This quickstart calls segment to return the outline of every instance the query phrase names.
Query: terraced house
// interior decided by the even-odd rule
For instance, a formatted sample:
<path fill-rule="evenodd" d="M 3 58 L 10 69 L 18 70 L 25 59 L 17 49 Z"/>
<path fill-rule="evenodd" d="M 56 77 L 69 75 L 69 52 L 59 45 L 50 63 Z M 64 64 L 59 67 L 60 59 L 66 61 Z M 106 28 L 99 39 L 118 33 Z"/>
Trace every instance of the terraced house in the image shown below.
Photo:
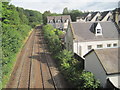
<path fill-rule="evenodd" d="M 65 36 L 65 45 L 66 49 L 67 49 L 73 52 L 74 53 L 75 53 L 82 57 L 92 49 L 96 49 L 113 48 L 118 48 L 120 46 L 119 39 L 119 35 L 120 37 L 119 31 L 116 27 L 114 23 L 115 22 L 109 21 L 99 21 L 97 22 L 73 22 L 69 23 L 68 29 Z"/>
<path fill-rule="evenodd" d="M 71 20 L 70 15 L 63 15 L 61 16 L 47 16 L 47 24 L 49 24 L 53 26 L 53 27 L 61 30 L 64 31 L 66 30 L 68 26 L 68 22 L 70 21 L 71 23 Z"/>
<path fill-rule="evenodd" d="M 113 20 L 113 18 L 112 11 L 106 11 L 102 12 L 97 12 L 87 13 L 85 14 L 81 17 L 77 17 L 76 21 L 78 22 L 83 21 L 83 22 L 87 22 L 92 21 L 90 22 L 101 21 L 109 21 Z"/>

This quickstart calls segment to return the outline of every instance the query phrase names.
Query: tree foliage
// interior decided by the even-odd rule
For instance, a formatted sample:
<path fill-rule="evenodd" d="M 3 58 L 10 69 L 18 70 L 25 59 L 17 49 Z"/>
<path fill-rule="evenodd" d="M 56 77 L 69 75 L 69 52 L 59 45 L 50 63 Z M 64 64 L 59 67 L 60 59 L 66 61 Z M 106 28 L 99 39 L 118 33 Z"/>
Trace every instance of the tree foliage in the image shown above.
<path fill-rule="evenodd" d="M 24 13 L 28 18 L 29 23 L 28 24 L 33 27 L 35 27 L 36 24 L 42 24 L 42 14 L 40 12 L 31 10 L 25 10 L 24 12 L 26 13 Z"/>
<path fill-rule="evenodd" d="M 67 7 L 63 9 L 63 15 L 70 15 L 72 20 L 72 21 L 76 21 L 76 17 L 79 17 L 83 15 L 84 13 L 82 11 L 78 10 L 68 10 Z"/>
<path fill-rule="evenodd" d="M 62 49 L 60 40 L 58 39 L 60 39 L 58 35 L 58 32 L 63 32 L 56 29 L 52 27 L 54 26 L 48 25 L 47 25 L 43 27 L 44 31 L 44 35 L 46 40 L 46 42 L 50 45 L 48 46 L 50 51 L 55 54 L 58 54 L 56 53 Z"/>
<path fill-rule="evenodd" d="M 22 8 L 16 7 L 13 5 L 9 5 L 9 3 L 7 2 L 2 2 L 2 21 L 1 20 L 0 22 L 2 22 L 2 31 L 1 30 L 2 36 L 2 62 L 0 62 L 1 65 L 2 63 L 2 83 L 4 88 L 6 84 L 9 79 L 10 74 L 12 70 L 14 64 L 16 60 L 16 55 L 21 48 L 22 46 L 22 44 L 25 39 L 28 35 L 28 34 L 31 29 L 31 27 L 35 26 L 37 24 L 41 24 L 42 22 L 42 14 L 40 12 L 31 10 L 25 10 Z M 29 17 L 28 15 L 29 13 Z"/>
<path fill-rule="evenodd" d="M 66 6 L 63 10 L 63 15 L 68 15 L 69 13 L 69 11 L 67 7 Z"/>

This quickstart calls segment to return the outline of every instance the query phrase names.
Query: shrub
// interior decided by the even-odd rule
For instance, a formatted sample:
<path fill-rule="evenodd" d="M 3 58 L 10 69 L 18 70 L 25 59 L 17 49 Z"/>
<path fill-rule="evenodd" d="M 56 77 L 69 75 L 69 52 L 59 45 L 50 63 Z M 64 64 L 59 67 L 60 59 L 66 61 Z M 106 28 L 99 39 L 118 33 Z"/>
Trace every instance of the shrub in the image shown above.
<path fill-rule="evenodd" d="M 74 87 L 82 89 L 91 88 L 98 88 L 99 86 L 99 81 L 95 80 L 95 79 L 92 73 L 88 72 L 82 71 L 82 66 L 80 65 L 82 65 L 80 61 L 79 61 L 74 58 L 73 59 L 73 55 L 71 51 L 65 50 L 67 49 L 62 50 L 61 46 L 61 42 L 59 37 L 64 33 L 60 33 L 62 32 L 58 30 L 53 28 L 51 25 L 45 25 L 43 28 L 44 32 L 44 36 L 46 40 L 46 41 L 48 44 L 49 49 L 52 53 L 52 54 L 57 61 L 58 59 L 58 64 L 60 69 L 62 73 L 65 77 L 67 81 L 71 83 Z"/>

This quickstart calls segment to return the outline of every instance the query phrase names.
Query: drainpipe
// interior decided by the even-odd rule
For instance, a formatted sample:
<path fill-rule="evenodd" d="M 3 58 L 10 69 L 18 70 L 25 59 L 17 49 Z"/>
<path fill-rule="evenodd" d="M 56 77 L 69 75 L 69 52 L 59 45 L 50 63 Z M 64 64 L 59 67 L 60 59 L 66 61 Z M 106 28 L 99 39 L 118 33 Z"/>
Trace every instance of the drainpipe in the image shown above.
<path fill-rule="evenodd" d="M 79 56 L 78 50 L 79 46 L 78 48 L 78 40 L 77 43 L 77 53 Z"/>

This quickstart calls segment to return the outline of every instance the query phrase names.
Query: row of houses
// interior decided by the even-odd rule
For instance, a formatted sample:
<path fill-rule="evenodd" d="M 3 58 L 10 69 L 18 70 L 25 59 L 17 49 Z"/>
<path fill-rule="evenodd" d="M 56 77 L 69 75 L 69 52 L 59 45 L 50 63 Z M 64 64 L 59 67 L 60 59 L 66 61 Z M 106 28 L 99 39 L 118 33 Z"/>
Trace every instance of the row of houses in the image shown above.
<path fill-rule="evenodd" d="M 113 19 L 112 14 L 112 12 L 110 11 L 105 11 L 103 12 L 94 12 L 83 14 L 85 15 L 81 17 L 77 17 L 76 21 L 78 22 L 83 21 L 83 22 L 90 21 L 94 22 L 95 21 L 108 21 L 112 19 Z"/>
<path fill-rule="evenodd" d="M 92 21 L 90 22 L 101 21 L 113 21 L 117 23 L 119 26 L 120 24 L 120 18 L 119 11 L 120 13 L 120 8 L 116 8 L 116 9 L 112 11 L 108 11 L 100 12 L 99 11 L 97 12 L 85 13 L 83 16 L 79 17 L 76 18 L 76 22 L 82 22 L 80 21 L 85 22 Z"/>
<path fill-rule="evenodd" d="M 61 30 L 64 31 L 66 30 L 68 26 L 68 22 L 72 22 L 71 21 L 70 15 L 64 15 L 60 16 L 47 16 L 47 24 L 49 24 L 53 26 L 53 27 Z"/>
<path fill-rule="evenodd" d="M 111 11 L 102 12 L 102 13 L 97 12 L 90 14 L 92 13 L 90 13 L 83 18 L 78 20 L 78 17 L 76 21 L 77 22 L 72 22 L 69 15 L 64 17 L 68 17 L 64 20 L 61 19 L 65 16 L 59 16 L 59 18 L 61 18 L 60 24 L 62 23 L 61 27 L 65 32 L 64 41 L 64 45 L 67 50 L 71 51 L 76 54 L 81 58 L 83 58 L 84 62 L 84 70 L 92 72 L 95 76 L 95 78 L 100 80 L 101 84 L 101 87 L 108 87 L 119 88 L 120 90 L 120 82 L 118 82 L 118 81 L 120 77 L 120 68 L 118 64 L 119 64 L 120 59 L 118 54 L 119 54 L 120 43 L 119 39 L 120 39 L 120 16 L 120 10 L 119 8 L 112 11 L 115 13 L 111 13 Z M 54 21 L 54 24 L 51 24 L 52 25 L 56 28 L 55 24 L 57 25 L 59 23 L 53 20 L 59 20 L 54 18 L 58 18 L 58 16 L 56 17 L 54 16 L 51 20 L 50 17 L 48 17 L 48 23 Z M 68 20 L 66 25 L 66 20 Z"/>

